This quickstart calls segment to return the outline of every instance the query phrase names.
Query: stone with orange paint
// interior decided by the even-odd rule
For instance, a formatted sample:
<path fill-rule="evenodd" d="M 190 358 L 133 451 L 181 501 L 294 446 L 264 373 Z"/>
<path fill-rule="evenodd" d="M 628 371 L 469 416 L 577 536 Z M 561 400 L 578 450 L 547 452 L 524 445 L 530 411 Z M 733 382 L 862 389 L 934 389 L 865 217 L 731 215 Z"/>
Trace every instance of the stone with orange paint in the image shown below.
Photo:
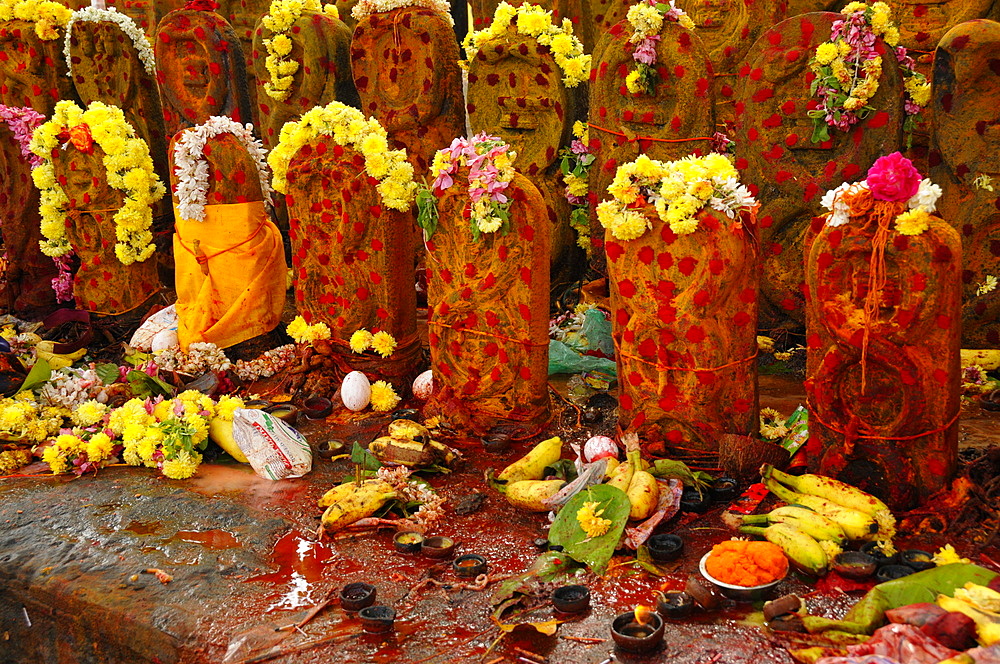
<path fill-rule="evenodd" d="M 0 21 L 0 103 L 13 107 L 28 107 L 48 117 L 53 113 L 57 101 L 64 99 L 75 99 L 75 92 L 68 76 L 65 58 L 63 52 L 63 29 L 57 29 L 58 37 L 50 40 L 42 40 L 37 36 L 34 22 L 16 20 Z"/>
<path fill-rule="evenodd" d="M 586 0 L 540 0 L 528 3 L 552 12 L 558 25 L 563 17 L 569 18 L 573 25 L 574 31 L 584 45 L 586 53 L 591 53 L 596 35 L 595 23 L 588 14 L 589 8 Z M 472 15 L 472 26 L 474 30 L 482 30 L 488 27 L 492 21 L 500 0 L 470 0 L 468 4 Z M 526 3 L 526 0 L 505 0 L 509 4 L 516 7 Z"/>
<path fill-rule="evenodd" d="M 506 191 L 511 200 L 509 232 L 484 233 L 474 241 L 469 225 L 468 168 L 464 168 L 455 176 L 453 185 L 441 193 L 436 203 L 440 214 L 437 230 L 427 243 L 428 303 L 428 334 L 435 389 L 423 413 L 438 416 L 447 423 L 480 436 L 499 429 L 524 438 L 539 432 L 549 419 L 548 364 L 549 273 L 548 268 L 550 225 L 545 222 L 545 205 L 541 195 L 528 178 L 516 172 Z"/>
<path fill-rule="evenodd" d="M 543 196 L 551 229 L 552 272 L 567 272 L 567 263 L 577 254 L 575 234 L 569 223 L 570 209 L 560 168 L 559 149 L 572 141 L 572 124 L 584 115 L 586 86 L 583 82 L 572 88 L 564 85 L 562 72 L 548 47 L 538 43 L 537 39 L 518 33 L 514 27 L 508 27 L 505 36 L 482 43 L 469 64 L 467 106 L 472 134 L 483 132 L 503 139 L 517 154 L 513 166 L 530 178 Z"/>
<path fill-rule="evenodd" d="M 699 226 L 693 233 L 677 236 L 650 205 L 642 210 L 652 227 L 636 239 L 618 240 L 608 231 L 605 239 L 611 290 L 611 310 L 620 388 L 619 429 L 638 434 L 644 450 L 651 455 L 686 460 L 697 465 L 717 465 L 720 438 L 725 434 L 743 436 L 755 434 L 758 424 L 756 345 L 757 299 L 760 264 L 751 211 L 732 219 L 707 207 L 697 214 Z"/>
<path fill-rule="evenodd" d="M 252 120 L 255 126 L 260 126 L 259 108 L 257 97 L 257 88 L 256 71 L 254 65 L 253 39 L 257 22 L 268 11 L 269 0 L 223 0 L 215 11 L 230 23 L 238 39 L 243 54 L 245 65 L 246 85 L 250 103 Z"/>
<path fill-rule="evenodd" d="M 459 48 L 449 15 L 427 7 L 404 6 L 385 12 L 372 12 L 359 19 L 351 44 L 351 66 L 363 113 L 378 120 L 387 130 L 391 147 L 405 150 L 416 173 L 427 172 L 436 151 L 449 145 L 454 138 L 465 134 L 465 119 L 462 77 L 458 64 Z"/>
<path fill-rule="evenodd" d="M 929 229 L 917 236 L 897 233 L 893 221 L 906 204 L 874 200 L 867 189 L 855 199 L 846 225 L 828 226 L 824 216 L 813 220 L 815 238 L 807 253 L 807 392 L 810 415 L 808 451 L 812 468 L 880 496 L 892 509 L 907 510 L 948 486 L 957 463 L 958 415 L 960 408 L 960 273 L 962 246 L 958 233 L 943 219 L 932 215 Z M 879 261 L 874 247 L 884 247 L 884 261 Z"/>
<path fill-rule="evenodd" d="M 921 52 L 931 52 L 948 31 L 963 22 L 983 18 L 997 18 L 1000 13 L 1000 4 L 993 0 L 903 0 L 889 3 L 893 10 L 895 20 L 899 28 L 901 46 Z"/>
<path fill-rule="evenodd" d="M 832 23 L 841 16 L 833 12 L 816 12 L 789 18 L 766 31 L 748 54 L 746 63 L 740 70 L 736 94 L 737 164 L 762 205 L 758 215 L 763 261 L 760 322 L 762 329 L 801 326 L 805 319 L 803 287 L 804 277 L 802 257 L 811 218 L 821 213 L 820 200 L 825 192 L 844 182 L 860 180 L 877 157 L 900 149 L 902 124 L 904 120 L 901 78 L 897 67 L 884 66 L 878 90 L 870 102 L 876 111 L 847 132 L 830 129 L 831 141 L 812 143 L 813 121 L 806 113 L 818 103 L 809 90 L 814 76 L 807 65 L 818 44 L 829 39 Z M 876 47 L 888 63 L 893 56 L 888 46 L 878 39 Z"/>

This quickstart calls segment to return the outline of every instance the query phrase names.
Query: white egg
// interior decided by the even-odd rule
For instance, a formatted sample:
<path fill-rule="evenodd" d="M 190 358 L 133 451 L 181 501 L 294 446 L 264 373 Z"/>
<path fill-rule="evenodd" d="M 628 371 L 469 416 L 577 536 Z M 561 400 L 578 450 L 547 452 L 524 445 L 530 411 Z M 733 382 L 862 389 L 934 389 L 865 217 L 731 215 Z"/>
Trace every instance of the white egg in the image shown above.
<path fill-rule="evenodd" d="M 427 400 L 433 393 L 434 387 L 432 370 L 428 369 L 415 378 L 412 385 L 412 391 L 415 397 L 421 400 Z"/>
<path fill-rule="evenodd" d="M 176 329 L 163 329 L 155 334 L 150 343 L 152 353 L 176 347 L 179 345 L 178 334 Z"/>
<path fill-rule="evenodd" d="M 367 377 L 361 371 L 352 371 L 346 375 L 341 387 L 341 398 L 345 406 L 352 411 L 361 411 L 369 405 L 371 398 L 371 384 Z"/>
<path fill-rule="evenodd" d="M 601 435 L 596 435 L 587 440 L 585 444 L 583 453 L 586 462 L 592 462 L 607 457 L 611 457 L 618 458 L 619 448 L 613 439 L 609 437 Z"/>

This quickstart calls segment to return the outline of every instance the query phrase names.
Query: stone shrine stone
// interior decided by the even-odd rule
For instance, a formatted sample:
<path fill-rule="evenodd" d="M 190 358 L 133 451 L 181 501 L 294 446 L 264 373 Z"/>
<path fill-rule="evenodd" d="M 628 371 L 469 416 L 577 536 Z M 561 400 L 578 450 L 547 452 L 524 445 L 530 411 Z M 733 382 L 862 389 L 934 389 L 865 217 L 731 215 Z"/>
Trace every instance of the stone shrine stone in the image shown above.
<path fill-rule="evenodd" d="M 0 95 L 0 103 L 13 107 L 29 107 L 43 115 L 51 115 L 57 101 L 64 99 L 75 99 L 75 93 L 68 75 L 63 49 L 64 26 L 58 26 L 52 39 L 41 39 L 36 32 L 36 23 L 16 19 L 0 21 Z"/>

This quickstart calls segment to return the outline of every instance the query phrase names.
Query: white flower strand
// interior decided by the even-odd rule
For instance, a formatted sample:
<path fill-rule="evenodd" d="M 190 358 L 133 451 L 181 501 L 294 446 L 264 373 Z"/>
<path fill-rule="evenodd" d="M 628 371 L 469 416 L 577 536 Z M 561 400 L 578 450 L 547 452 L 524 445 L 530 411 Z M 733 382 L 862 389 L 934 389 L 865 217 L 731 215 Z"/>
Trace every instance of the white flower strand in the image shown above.
<path fill-rule="evenodd" d="M 185 130 L 174 146 L 174 162 L 178 183 L 175 192 L 181 217 L 186 220 L 204 221 L 209 177 L 209 168 L 204 156 L 204 147 L 208 140 L 225 133 L 234 135 L 246 149 L 255 164 L 265 203 L 271 205 L 271 178 L 266 162 L 266 154 L 261 141 L 253 137 L 253 124 L 242 125 L 225 116 L 212 116 L 203 124 Z"/>
<path fill-rule="evenodd" d="M 450 24 L 454 26 L 454 21 L 451 15 L 451 4 L 446 0 L 360 0 L 352 10 L 352 16 L 355 20 L 359 21 L 371 14 L 388 12 L 394 9 L 413 6 L 422 7 L 433 10 L 448 20 Z"/>
<path fill-rule="evenodd" d="M 74 23 L 79 21 L 90 22 L 111 22 L 116 24 L 126 36 L 130 38 L 136 50 L 146 72 L 150 75 L 155 75 L 155 57 L 148 39 L 131 17 L 118 12 L 115 8 L 99 9 L 91 6 L 73 12 L 65 28 L 64 53 L 69 77 L 73 77 L 71 51 L 72 28 Z"/>

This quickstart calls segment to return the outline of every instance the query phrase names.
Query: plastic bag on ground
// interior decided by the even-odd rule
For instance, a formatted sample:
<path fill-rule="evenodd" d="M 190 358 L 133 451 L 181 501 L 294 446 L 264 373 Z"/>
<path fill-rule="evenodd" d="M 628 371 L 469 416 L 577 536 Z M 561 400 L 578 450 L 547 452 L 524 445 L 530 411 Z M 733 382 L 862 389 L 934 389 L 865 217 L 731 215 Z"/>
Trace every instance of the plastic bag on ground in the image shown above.
<path fill-rule="evenodd" d="M 234 412 L 233 421 L 233 437 L 257 475 L 265 479 L 276 480 L 300 477 L 309 472 L 312 466 L 312 451 L 307 441 L 300 433 L 269 413 L 253 409 L 239 409 Z"/>
<path fill-rule="evenodd" d="M 892 658 L 907 664 L 934 664 L 958 655 L 958 651 L 945 647 L 925 634 L 916 626 L 894 623 L 881 628 L 865 643 L 847 647 L 848 653 L 852 656 L 878 655 Z"/>

